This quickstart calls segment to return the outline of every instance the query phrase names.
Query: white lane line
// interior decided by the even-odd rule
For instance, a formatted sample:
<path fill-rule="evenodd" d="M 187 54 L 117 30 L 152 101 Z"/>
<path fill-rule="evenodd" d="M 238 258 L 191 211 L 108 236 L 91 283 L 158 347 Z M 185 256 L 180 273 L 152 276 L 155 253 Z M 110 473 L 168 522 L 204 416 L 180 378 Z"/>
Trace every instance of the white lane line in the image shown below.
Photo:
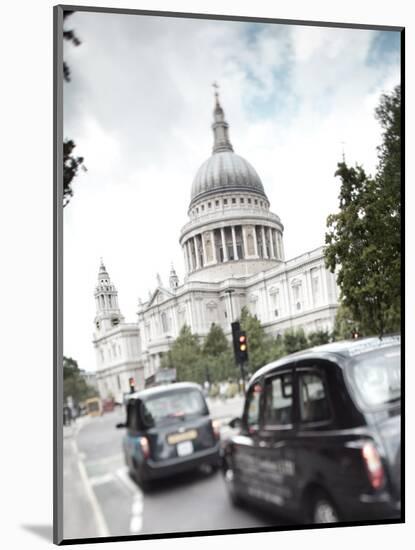
<path fill-rule="evenodd" d="M 131 480 L 128 473 L 128 469 L 125 467 L 121 468 L 119 468 L 116 472 L 116 474 L 130 491 L 135 495 L 138 494 L 142 497 L 142 493 L 138 486 Z"/>
<path fill-rule="evenodd" d="M 82 460 L 78 458 L 77 462 L 81 477 L 88 500 L 89 499 L 95 518 L 98 530 L 98 536 L 102 537 L 106 537 L 111 536 L 105 520 L 103 514 L 88 477 L 85 466 Z M 73 450 L 76 456 L 78 456 L 78 448 L 75 439 L 72 440 Z"/>
<path fill-rule="evenodd" d="M 114 476 L 112 473 L 109 473 L 98 476 L 90 477 L 89 480 L 92 486 L 102 485 L 103 484 L 107 483 L 112 482 L 115 480 Z"/>
<path fill-rule="evenodd" d="M 133 481 L 129 477 L 127 468 L 124 467 L 117 470 L 116 473 L 119 478 L 124 484 L 133 494 L 133 500 L 131 508 L 130 527 L 130 534 L 136 534 L 142 531 L 143 524 L 143 509 L 144 511 L 143 493 Z"/>
<path fill-rule="evenodd" d="M 130 533 L 133 534 L 137 534 L 141 532 L 143 524 L 142 517 L 143 516 L 132 516 L 130 522 Z"/>
<path fill-rule="evenodd" d="M 112 455 L 105 457 L 97 459 L 89 460 L 87 462 L 89 467 L 90 466 L 97 466 L 106 464 L 114 462 L 118 462 L 122 463 L 124 456 L 122 453 L 117 453 L 119 454 Z"/>

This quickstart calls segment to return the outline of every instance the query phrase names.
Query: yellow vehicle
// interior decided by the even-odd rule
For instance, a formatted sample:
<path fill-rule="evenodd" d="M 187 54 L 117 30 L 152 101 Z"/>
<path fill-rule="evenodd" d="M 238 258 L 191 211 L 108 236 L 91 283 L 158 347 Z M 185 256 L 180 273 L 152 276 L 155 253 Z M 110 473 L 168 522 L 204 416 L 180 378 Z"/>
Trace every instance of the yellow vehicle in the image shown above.
<path fill-rule="evenodd" d="M 86 409 L 88 415 L 92 417 L 96 416 L 100 416 L 103 414 L 103 410 L 102 406 L 101 399 L 97 397 L 93 397 L 95 398 L 90 398 L 85 401 L 85 405 Z"/>

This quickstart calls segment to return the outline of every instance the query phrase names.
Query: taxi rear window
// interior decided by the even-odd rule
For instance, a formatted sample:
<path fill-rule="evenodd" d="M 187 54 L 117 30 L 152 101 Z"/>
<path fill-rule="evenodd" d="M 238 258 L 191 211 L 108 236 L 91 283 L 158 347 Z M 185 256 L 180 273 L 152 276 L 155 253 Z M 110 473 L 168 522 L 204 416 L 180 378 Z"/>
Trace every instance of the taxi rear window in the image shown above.
<path fill-rule="evenodd" d="M 199 390 L 188 390 L 164 393 L 158 396 L 153 396 L 145 401 L 144 413 L 146 420 L 156 424 L 167 419 L 172 419 L 196 415 L 203 415 L 207 413 L 206 404 L 204 398 Z"/>
<path fill-rule="evenodd" d="M 387 405 L 400 400 L 401 392 L 401 373 L 400 348 L 392 348 L 388 349 L 384 349 L 376 353 L 366 354 L 358 358 L 352 367 L 350 372 L 354 386 L 366 406 L 370 408 L 376 408 Z"/>

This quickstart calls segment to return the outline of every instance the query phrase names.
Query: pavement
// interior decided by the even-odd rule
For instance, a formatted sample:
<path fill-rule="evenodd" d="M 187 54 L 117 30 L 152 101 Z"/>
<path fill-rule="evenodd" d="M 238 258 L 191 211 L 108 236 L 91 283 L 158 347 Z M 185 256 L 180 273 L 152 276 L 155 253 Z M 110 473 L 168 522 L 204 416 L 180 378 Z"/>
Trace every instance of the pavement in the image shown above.
<path fill-rule="evenodd" d="M 87 538 L 101 536 L 110 536 L 100 520 L 100 515 L 99 508 L 97 513 L 96 499 L 91 491 L 91 487 L 85 472 L 85 468 L 82 455 L 79 451 L 77 444 L 77 436 L 81 429 L 92 420 L 88 417 L 79 418 L 69 426 L 64 426 L 63 455 L 63 507 L 64 529 L 64 539 L 81 538 Z M 84 520 L 88 517 L 88 521 Z"/>

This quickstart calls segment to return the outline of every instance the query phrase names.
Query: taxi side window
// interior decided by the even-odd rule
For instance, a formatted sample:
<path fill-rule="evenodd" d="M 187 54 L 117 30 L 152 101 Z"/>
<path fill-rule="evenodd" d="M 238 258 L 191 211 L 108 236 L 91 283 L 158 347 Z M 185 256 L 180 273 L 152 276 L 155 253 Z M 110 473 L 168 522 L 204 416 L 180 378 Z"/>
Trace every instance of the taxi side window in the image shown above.
<path fill-rule="evenodd" d="M 318 422 L 328 420 L 330 419 L 330 409 L 322 376 L 317 373 L 305 373 L 299 373 L 300 405 L 300 419 L 304 422 Z"/>
<path fill-rule="evenodd" d="M 259 425 L 260 413 L 260 400 L 262 391 L 262 387 L 258 384 L 255 384 L 249 393 L 247 399 L 245 416 L 248 429 L 256 427 Z"/>
<path fill-rule="evenodd" d="M 291 425 L 293 421 L 293 378 L 291 373 L 284 373 L 273 377 L 266 381 L 265 390 L 264 424 L 271 426 L 284 426 Z"/>

